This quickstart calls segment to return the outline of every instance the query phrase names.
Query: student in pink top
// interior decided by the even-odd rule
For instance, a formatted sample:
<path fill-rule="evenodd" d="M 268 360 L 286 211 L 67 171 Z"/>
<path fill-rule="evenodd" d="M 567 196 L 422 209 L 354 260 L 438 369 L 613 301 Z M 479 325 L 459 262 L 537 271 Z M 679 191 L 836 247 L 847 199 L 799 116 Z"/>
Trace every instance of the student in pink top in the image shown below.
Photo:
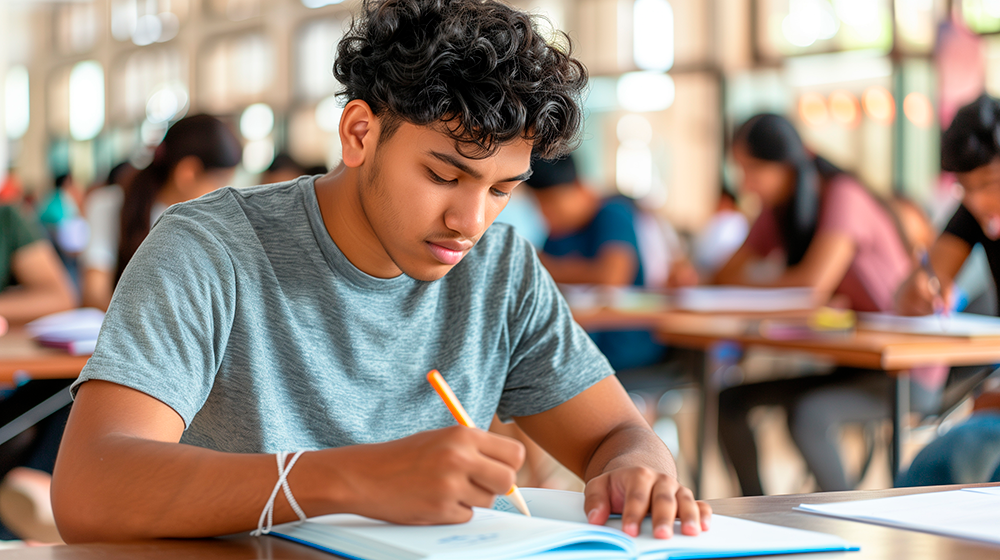
<path fill-rule="evenodd" d="M 779 115 L 757 114 L 737 131 L 732 154 L 743 171 L 743 190 L 757 195 L 763 207 L 744 244 L 716 276 L 716 283 L 812 287 L 823 301 L 835 300 L 857 311 L 891 311 L 896 289 L 906 279 L 914 261 L 897 219 L 887 205 L 850 175 L 808 151 L 791 123 Z M 746 417 L 752 408 L 762 405 L 784 406 L 788 413 L 789 429 L 823 491 L 851 489 L 839 455 L 839 428 L 842 424 L 870 422 L 890 417 L 892 388 L 890 377 L 881 372 L 840 367 L 831 375 L 802 377 L 731 387 L 720 394 L 720 435 L 726 452 L 735 467 L 744 495 L 763 494 L 758 474 L 756 445 Z M 919 412 L 935 407 L 943 370 L 936 370 L 936 379 L 920 379 L 913 387 L 913 409 Z M 783 258 L 782 271 L 772 278 L 753 278 L 750 272 L 761 262 L 779 251 Z"/>

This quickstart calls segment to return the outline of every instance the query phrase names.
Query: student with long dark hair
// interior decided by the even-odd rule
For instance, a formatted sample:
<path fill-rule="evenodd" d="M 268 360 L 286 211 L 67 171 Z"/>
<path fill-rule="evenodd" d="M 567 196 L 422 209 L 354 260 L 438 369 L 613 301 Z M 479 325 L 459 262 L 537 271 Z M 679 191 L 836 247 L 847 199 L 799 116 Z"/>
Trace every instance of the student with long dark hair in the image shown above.
<path fill-rule="evenodd" d="M 236 166 L 241 161 L 242 149 L 238 139 L 226 124 L 209 115 L 197 115 L 184 118 L 173 124 L 156 150 L 152 163 L 136 175 L 125 188 L 115 191 L 90 204 L 88 218 L 92 231 L 107 233 L 94 236 L 84 254 L 83 293 L 84 305 L 107 309 L 114 287 L 126 266 L 158 218 L 170 205 L 196 198 L 226 185 L 231 181 Z"/>
<path fill-rule="evenodd" d="M 747 240 L 716 277 L 717 283 L 811 287 L 822 302 L 835 297 L 857 311 L 891 311 L 895 291 L 911 270 L 912 258 L 898 222 L 887 205 L 849 174 L 808 151 L 792 124 L 779 115 L 763 114 L 751 118 L 735 135 L 733 154 L 743 173 L 743 189 L 759 196 L 763 210 L 749 232 Z M 846 423 L 869 422 L 890 416 L 891 379 L 883 373 L 840 367 L 831 375 L 793 378 L 739 386 L 724 390 L 720 396 L 720 438 L 738 475 L 744 495 L 763 494 L 758 472 L 756 447 L 747 416 L 752 408 L 762 405 L 785 406 L 792 434 L 823 491 L 852 488 L 840 460 L 838 427 Z M 942 370 L 918 374 L 914 388 L 914 410 L 924 410 L 933 405 Z M 784 254 L 784 269 L 776 278 L 753 278 L 747 271 L 777 250 Z"/>

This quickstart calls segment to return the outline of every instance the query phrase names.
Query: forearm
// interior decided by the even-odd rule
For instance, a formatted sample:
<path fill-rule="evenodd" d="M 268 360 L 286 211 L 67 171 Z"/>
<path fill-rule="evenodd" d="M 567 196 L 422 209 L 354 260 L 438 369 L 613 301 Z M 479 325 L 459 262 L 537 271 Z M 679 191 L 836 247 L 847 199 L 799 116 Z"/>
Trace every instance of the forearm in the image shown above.
<path fill-rule="evenodd" d="M 584 480 L 588 481 L 609 471 L 620 468 L 641 466 L 676 477 L 677 473 L 675 462 L 670 452 L 662 441 L 647 425 L 635 423 L 626 425 L 611 431 L 596 449 L 586 467 Z"/>
<path fill-rule="evenodd" d="M 25 323 L 45 315 L 72 309 L 75 305 L 75 298 L 70 288 L 58 286 L 48 287 L 27 288 L 21 287 L 10 288 L 0 293 L 0 315 L 12 323 Z"/>
<path fill-rule="evenodd" d="M 274 455 L 223 453 L 182 444 L 151 441 L 123 435 L 110 435 L 92 444 L 84 455 L 60 453 L 53 481 L 53 508 L 61 535 L 68 542 L 101 541 L 168 537 L 189 538 L 215 536 L 251 530 L 256 527 L 262 510 L 279 477 Z M 344 450 L 327 450 L 303 454 L 287 478 L 296 500 L 309 516 L 348 510 L 346 495 L 347 485 L 340 482 L 335 471 L 325 466 L 349 459 L 335 455 Z M 280 491 L 275 502 L 274 519 L 275 524 L 296 520 L 296 515 Z"/>

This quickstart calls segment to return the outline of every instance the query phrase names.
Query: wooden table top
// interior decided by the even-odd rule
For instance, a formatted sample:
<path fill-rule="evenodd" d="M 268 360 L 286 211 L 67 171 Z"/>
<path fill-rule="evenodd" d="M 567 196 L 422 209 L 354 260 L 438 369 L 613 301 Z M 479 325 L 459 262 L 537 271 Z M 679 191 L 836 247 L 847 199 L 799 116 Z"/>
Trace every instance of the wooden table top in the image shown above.
<path fill-rule="evenodd" d="M 817 553 L 782 556 L 776 558 L 823 560 L 835 559 L 852 560 L 941 560 L 945 559 L 982 560 L 1000 558 L 1000 547 L 991 545 L 796 512 L 792 508 L 802 503 L 822 503 L 883 497 L 905 494 L 961 488 L 956 486 L 920 488 L 723 499 L 709 501 L 717 513 L 778 525 L 834 534 L 862 547 L 860 552 Z M 274 537 L 255 538 L 243 535 L 216 539 L 194 540 L 169 540 L 42 547 L 0 551 L 0 559 L 49 560 L 173 560 L 179 558 L 194 560 L 302 559 L 307 560 L 332 559 L 336 556 Z"/>
<path fill-rule="evenodd" d="M 12 327 L 7 333 L 0 337 L 0 383 L 9 383 L 14 380 L 15 372 L 25 372 L 32 379 L 71 379 L 77 377 L 89 358 L 88 356 L 72 356 L 61 350 L 43 347 L 32 341 L 22 327 Z"/>
<path fill-rule="evenodd" d="M 784 349 L 809 353 L 829 358 L 840 365 L 889 370 L 901 370 L 919 366 L 943 364 L 952 365 L 980 365 L 1000 363 L 1000 337 L 953 337 L 905 334 L 860 330 L 852 335 L 792 340 L 768 339 L 753 331 L 753 324 L 763 318 L 801 318 L 802 313 L 764 315 L 729 313 L 708 314 L 666 310 L 633 312 L 603 309 L 574 313 L 574 317 L 587 330 L 638 328 L 654 330 L 661 339 L 672 345 L 701 349 L 707 348 L 721 340 L 730 340 L 749 347 L 753 346 Z"/>

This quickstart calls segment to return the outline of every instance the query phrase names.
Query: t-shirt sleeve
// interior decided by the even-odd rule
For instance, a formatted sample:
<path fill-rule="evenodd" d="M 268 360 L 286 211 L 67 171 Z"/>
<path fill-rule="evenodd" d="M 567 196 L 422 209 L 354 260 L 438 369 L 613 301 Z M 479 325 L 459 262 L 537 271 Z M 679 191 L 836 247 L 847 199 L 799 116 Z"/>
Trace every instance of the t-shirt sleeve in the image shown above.
<path fill-rule="evenodd" d="M 80 258 L 84 267 L 106 271 L 115 271 L 117 264 L 117 258 L 119 242 L 120 216 L 123 199 L 121 191 L 114 187 L 108 187 L 92 194 L 87 206 L 86 216 L 90 231 L 90 236 L 86 247 Z"/>
<path fill-rule="evenodd" d="M 6 213 L 7 230 L 4 234 L 9 235 L 11 241 L 9 245 L 14 252 L 43 238 L 36 223 L 27 219 L 16 207 L 10 206 L 2 207 L 2 212 Z"/>
<path fill-rule="evenodd" d="M 983 232 L 982 227 L 968 209 L 962 204 L 952 217 L 945 228 L 943 233 L 948 233 L 961 239 L 973 247 L 977 244 L 983 242 L 986 237 Z"/>
<path fill-rule="evenodd" d="M 761 257 L 765 257 L 780 246 L 780 237 L 776 219 L 772 211 L 765 209 L 760 214 L 751 227 L 746 237 L 745 244 L 757 255 Z"/>
<path fill-rule="evenodd" d="M 609 363 L 590 338 L 573 319 L 568 306 L 551 278 L 525 240 L 516 239 L 524 245 L 520 258 L 523 275 L 521 285 L 512 291 L 509 313 L 510 342 L 512 350 L 506 382 L 497 411 L 502 420 L 541 413 L 567 401 L 614 372 Z"/>
<path fill-rule="evenodd" d="M 836 180 L 829 187 L 829 191 L 824 198 L 816 232 L 836 233 L 844 235 L 859 244 L 873 231 L 871 227 L 872 220 L 878 219 L 874 214 L 882 210 L 876 207 L 877 203 L 861 185 L 850 179 L 842 178 Z"/>
<path fill-rule="evenodd" d="M 222 359 L 232 326 L 236 291 L 236 278 L 230 255 L 212 234 L 187 217 L 169 213 L 157 223 L 126 268 L 117 287 L 101 330 L 95 352 L 72 387 L 74 395 L 81 383 L 90 380 L 104 380 L 132 388 L 152 396 L 174 409 L 188 426 L 207 400 Z"/>
<path fill-rule="evenodd" d="M 635 224 L 635 216 L 631 208 L 620 202 L 613 201 L 604 205 L 594 218 L 592 229 L 598 253 L 604 245 L 611 243 L 625 244 L 637 250 L 638 245 Z"/>

